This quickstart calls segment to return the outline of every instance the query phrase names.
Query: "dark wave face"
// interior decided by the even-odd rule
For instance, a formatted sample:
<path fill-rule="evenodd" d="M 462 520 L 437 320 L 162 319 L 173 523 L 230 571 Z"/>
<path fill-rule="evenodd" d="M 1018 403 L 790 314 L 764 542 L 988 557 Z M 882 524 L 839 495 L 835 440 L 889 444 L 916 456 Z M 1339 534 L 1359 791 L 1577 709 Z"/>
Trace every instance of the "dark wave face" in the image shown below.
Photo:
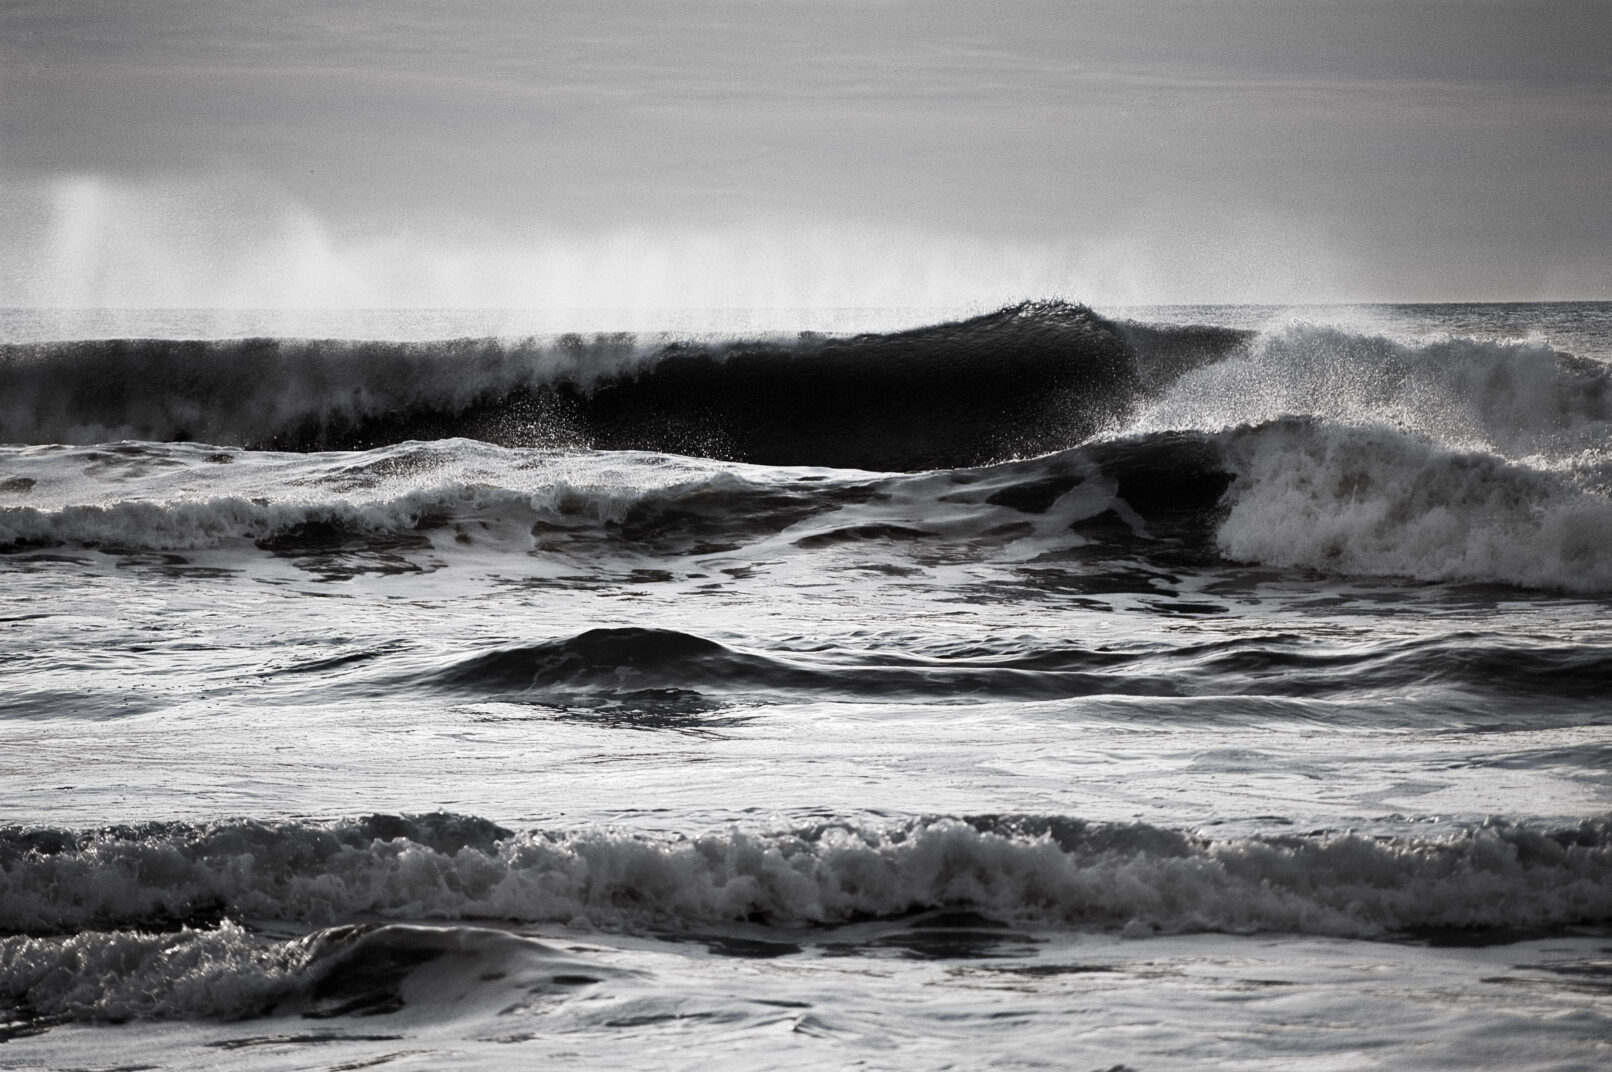
<path fill-rule="evenodd" d="M 0 441 L 78 443 L 115 440 L 198 441 L 281 450 L 368 449 L 392 443 L 462 436 L 508 446 L 573 446 L 666 452 L 772 465 L 811 465 L 893 471 L 969 466 L 1069 447 L 1124 414 L 1144 389 L 1224 355 L 1248 336 L 1224 329 L 1124 329 L 1078 305 L 1030 302 L 972 319 L 897 333 L 831 338 L 805 334 L 793 341 L 654 344 L 628 335 L 423 343 L 355 343 L 262 339 L 220 342 L 129 340 L 9 345 L 0 356 Z"/>
<path fill-rule="evenodd" d="M 1345 700 L 1409 689 L 1444 693 L 1454 709 L 1472 699 L 1511 696 L 1533 700 L 1538 714 L 1603 695 L 1612 685 L 1612 645 L 1574 646 L 1495 641 L 1476 633 L 1378 646 L 1368 650 L 1330 647 L 1281 633 L 1163 648 L 1152 645 L 1088 647 L 1069 645 L 1005 652 L 985 646 L 921 656 L 885 651 L 753 653 L 673 630 L 621 626 L 472 655 L 425 674 L 375 679 L 378 684 L 436 691 L 471 699 L 494 698 L 566 710 L 586 709 L 622 724 L 650 728 L 677 728 L 686 717 L 734 704 L 813 699 L 982 703 L 988 700 L 1052 700 L 1086 696 L 1229 697 Z M 708 724 L 690 718 L 684 729 Z"/>

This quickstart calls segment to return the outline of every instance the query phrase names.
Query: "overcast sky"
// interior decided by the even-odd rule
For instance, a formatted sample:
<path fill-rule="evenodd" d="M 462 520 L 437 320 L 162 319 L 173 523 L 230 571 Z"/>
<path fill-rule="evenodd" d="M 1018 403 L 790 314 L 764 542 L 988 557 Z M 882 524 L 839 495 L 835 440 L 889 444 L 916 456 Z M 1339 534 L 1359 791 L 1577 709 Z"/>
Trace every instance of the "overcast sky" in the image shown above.
<path fill-rule="evenodd" d="M 75 2 L 6 0 L 0 17 L 0 305 L 297 306 L 761 306 L 954 305 L 1053 295 L 1097 303 L 1612 298 L 1612 3 L 1394 2 L 1019 2 L 616 0 L 455 3 Z"/>

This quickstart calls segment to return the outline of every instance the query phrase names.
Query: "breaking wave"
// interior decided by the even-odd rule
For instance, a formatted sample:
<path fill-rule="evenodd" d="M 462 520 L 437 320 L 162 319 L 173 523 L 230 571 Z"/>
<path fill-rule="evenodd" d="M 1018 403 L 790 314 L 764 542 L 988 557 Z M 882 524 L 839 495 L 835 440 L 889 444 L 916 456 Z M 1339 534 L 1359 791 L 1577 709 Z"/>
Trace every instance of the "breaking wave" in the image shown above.
<path fill-rule="evenodd" d="M 1498 584 L 1590 594 L 1612 593 L 1612 374 L 1604 364 L 1559 353 L 1541 342 L 1450 338 L 1404 341 L 1297 323 L 1263 333 L 1115 322 L 1064 303 L 1027 303 L 971 320 L 885 335 L 744 342 L 664 342 L 625 336 L 418 344 L 386 343 L 125 341 L 12 345 L 0 353 L 0 434 L 22 442 L 75 442 L 129 434 L 147 440 L 99 447 L 15 446 L 0 453 L 0 550 L 62 544 L 175 553 L 247 540 L 270 552 L 370 549 L 407 554 L 457 542 L 537 554 L 699 556 L 768 546 L 783 553 L 864 544 L 921 548 L 937 541 L 966 542 L 976 559 L 1023 560 L 1091 543 L 1155 559 L 1167 550 L 1209 560 L 1347 575 Z M 293 449 L 276 453 L 154 441 L 190 438 Z M 89 500 L 78 493 L 85 474 L 99 479 Z"/>
<path fill-rule="evenodd" d="M 0 440 L 20 443 L 191 440 L 285 450 L 367 449 L 392 443 L 463 436 L 511 446 L 576 446 L 692 454 L 772 465 L 819 465 L 891 471 L 971 465 L 1070 446 L 1122 413 L 1160 370 L 1214 359 L 1245 336 L 1225 330 L 1140 349 L 1113 324 L 1080 306 L 1030 302 L 974 319 L 890 334 L 835 338 L 805 334 L 791 341 L 668 342 L 629 335 L 410 343 L 254 339 L 224 341 L 122 340 L 0 346 Z"/>
<path fill-rule="evenodd" d="M 1230 559 L 1337 574 L 1397 576 L 1426 581 L 1471 581 L 1582 593 L 1612 593 L 1612 501 L 1599 486 L 1602 474 L 1612 475 L 1604 458 L 1593 468 L 1598 478 L 1588 486 L 1574 474 L 1535 468 L 1486 453 L 1451 450 L 1389 428 L 1326 425 L 1311 421 L 1281 421 L 1232 434 L 1226 442 L 1228 466 L 1237 474 L 1215 542 Z"/>
<path fill-rule="evenodd" d="M 513 987 L 528 1001 L 574 993 L 620 973 L 610 967 L 558 952 L 541 942 L 486 928 L 366 924 L 323 928 L 299 939 L 271 941 L 227 920 L 216 927 L 152 933 L 139 931 L 83 932 L 68 938 L 0 938 L 0 1014 L 27 1034 L 64 1022 L 145 1019 L 199 1019 L 238 1020 L 271 1015 L 298 1015 L 311 1020 L 392 1013 L 406 1005 L 403 990 L 408 977 L 429 973 L 438 987 L 451 987 L 461 1001 L 479 986 L 506 994 Z M 8 1036 L 7 1024 L 0 1021 L 0 1042 Z"/>
<path fill-rule="evenodd" d="M 1560 829 L 1493 823 L 1442 836 L 1358 836 L 1346 833 L 1228 838 L 1139 824 L 1105 824 L 1058 817 L 1012 816 L 925 819 L 881 825 L 849 820 L 778 832 L 732 830 L 691 837 L 659 836 L 607 829 L 514 831 L 474 817 L 437 814 L 318 823 L 241 821 L 78 830 L 15 827 L 0 832 L 0 931 L 39 937 L 88 930 L 169 929 L 229 919 L 333 924 L 367 916 L 449 921 L 502 920 L 594 926 L 693 928 L 740 920 L 782 927 L 821 926 L 942 907 L 967 908 L 997 919 L 1050 926 L 1121 929 L 1130 934 L 1267 931 L 1378 938 L 1423 928 L 1536 929 L 1612 922 L 1612 826 L 1603 818 Z M 0 961 L 14 974 L 27 938 L 13 937 Z"/>
<path fill-rule="evenodd" d="M 1604 455 L 1612 441 L 1612 367 L 1562 353 L 1537 339 L 1497 340 L 1450 337 L 1408 342 L 1307 323 L 1293 323 L 1250 339 L 1220 361 L 1188 367 L 1137 408 L 1128 430 L 1217 429 L 1307 415 L 1334 425 L 1392 428 L 1450 449 L 1496 454 L 1509 459 L 1551 463 L 1569 462 L 1585 452 Z"/>
<path fill-rule="evenodd" d="M 111 488 L 128 496 L 88 503 L 70 501 L 78 468 L 93 452 L 11 457 L 9 490 L 0 491 L 0 550 L 67 544 L 117 550 L 187 551 L 247 542 L 269 552 L 420 551 L 482 546 L 534 555 L 701 557 L 764 547 L 782 555 L 859 543 L 921 552 L 940 543 L 981 561 L 1022 561 L 1083 545 L 1144 556 L 1172 554 L 1333 574 L 1499 584 L 1590 594 L 1612 592 L 1611 461 L 1590 459 L 1567 471 L 1442 446 L 1399 429 L 1284 419 L 1220 431 L 1170 431 L 1107 439 L 1025 461 L 908 475 L 750 468 L 648 455 L 534 455 L 463 442 L 386 448 L 310 471 L 299 456 L 256 456 L 256 467 L 215 465 L 194 448 L 131 445 L 117 449 L 150 465 L 148 485 L 131 476 Z"/>

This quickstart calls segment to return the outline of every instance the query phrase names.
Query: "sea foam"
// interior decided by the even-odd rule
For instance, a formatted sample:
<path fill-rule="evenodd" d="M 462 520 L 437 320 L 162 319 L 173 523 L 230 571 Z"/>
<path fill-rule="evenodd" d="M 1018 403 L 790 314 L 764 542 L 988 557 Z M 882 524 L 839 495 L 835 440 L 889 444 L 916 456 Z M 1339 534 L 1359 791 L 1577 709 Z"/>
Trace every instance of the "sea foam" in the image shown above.
<path fill-rule="evenodd" d="M 1427 581 L 1473 581 L 1587 593 L 1612 592 L 1612 500 L 1562 473 L 1537 469 L 1489 454 L 1451 450 L 1390 428 L 1329 425 L 1313 421 L 1279 421 L 1226 436 L 1226 453 L 1237 478 L 1227 497 L 1228 510 L 1215 538 L 1222 553 L 1236 560 L 1354 575 L 1392 575 Z"/>
<path fill-rule="evenodd" d="M 1405 341 L 1306 323 L 1292 323 L 1260 335 L 1223 360 L 1187 370 L 1152 399 L 1143 402 L 1125 426 L 1130 431 L 1225 428 L 1304 416 L 1320 418 L 1333 425 L 1393 428 L 1452 449 L 1490 453 L 1535 464 L 1568 462 L 1587 451 L 1605 454 L 1612 441 L 1612 368 L 1561 353 L 1540 339 L 1498 340 L 1451 337 Z"/>
<path fill-rule="evenodd" d="M 503 919 L 607 927 L 695 927 L 743 920 L 789 926 L 823 925 L 944 906 L 965 907 L 1002 919 L 1149 933 L 1274 931 L 1368 937 L 1421 928 L 1547 928 L 1612 921 L 1612 828 L 1604 818 L 1557 830 L 1497 824 L 1441 836 L 1372 838 L 1343 834 L 1217 840 L 1187 831 L 1031 817 L 921 820 L 882 826 L 850 821 L 782 832 L 731 830 L 677 839 L 609 830 L 515 832 L 460 816 L 379 817 L 335 824 L 240 822 L 89 831 L 8 830 L 0 872 L 0 929 L 40 934 L 96 928 L 139 928 L 198 916 L 331 923 L 366 915 L 445 920 Z"/>

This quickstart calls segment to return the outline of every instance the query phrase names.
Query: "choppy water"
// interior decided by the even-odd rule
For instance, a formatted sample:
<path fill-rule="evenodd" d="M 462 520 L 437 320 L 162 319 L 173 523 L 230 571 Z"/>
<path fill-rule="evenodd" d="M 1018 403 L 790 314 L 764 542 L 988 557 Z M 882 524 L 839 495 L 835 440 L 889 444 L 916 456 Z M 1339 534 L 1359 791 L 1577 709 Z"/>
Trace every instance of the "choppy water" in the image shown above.
<path fill-rule="evenodd" d="M 1116 310 L 1038 303 L 901 333 L 422 338 L 419 323 L 355 313 L 344 341 L 195 335 L 194 314 L 70 326 L 13 310 L 0 369 L 0 1067 L 561 1067 L 1600 1068 L 1612 1050 L 1612 305 Z"/>

